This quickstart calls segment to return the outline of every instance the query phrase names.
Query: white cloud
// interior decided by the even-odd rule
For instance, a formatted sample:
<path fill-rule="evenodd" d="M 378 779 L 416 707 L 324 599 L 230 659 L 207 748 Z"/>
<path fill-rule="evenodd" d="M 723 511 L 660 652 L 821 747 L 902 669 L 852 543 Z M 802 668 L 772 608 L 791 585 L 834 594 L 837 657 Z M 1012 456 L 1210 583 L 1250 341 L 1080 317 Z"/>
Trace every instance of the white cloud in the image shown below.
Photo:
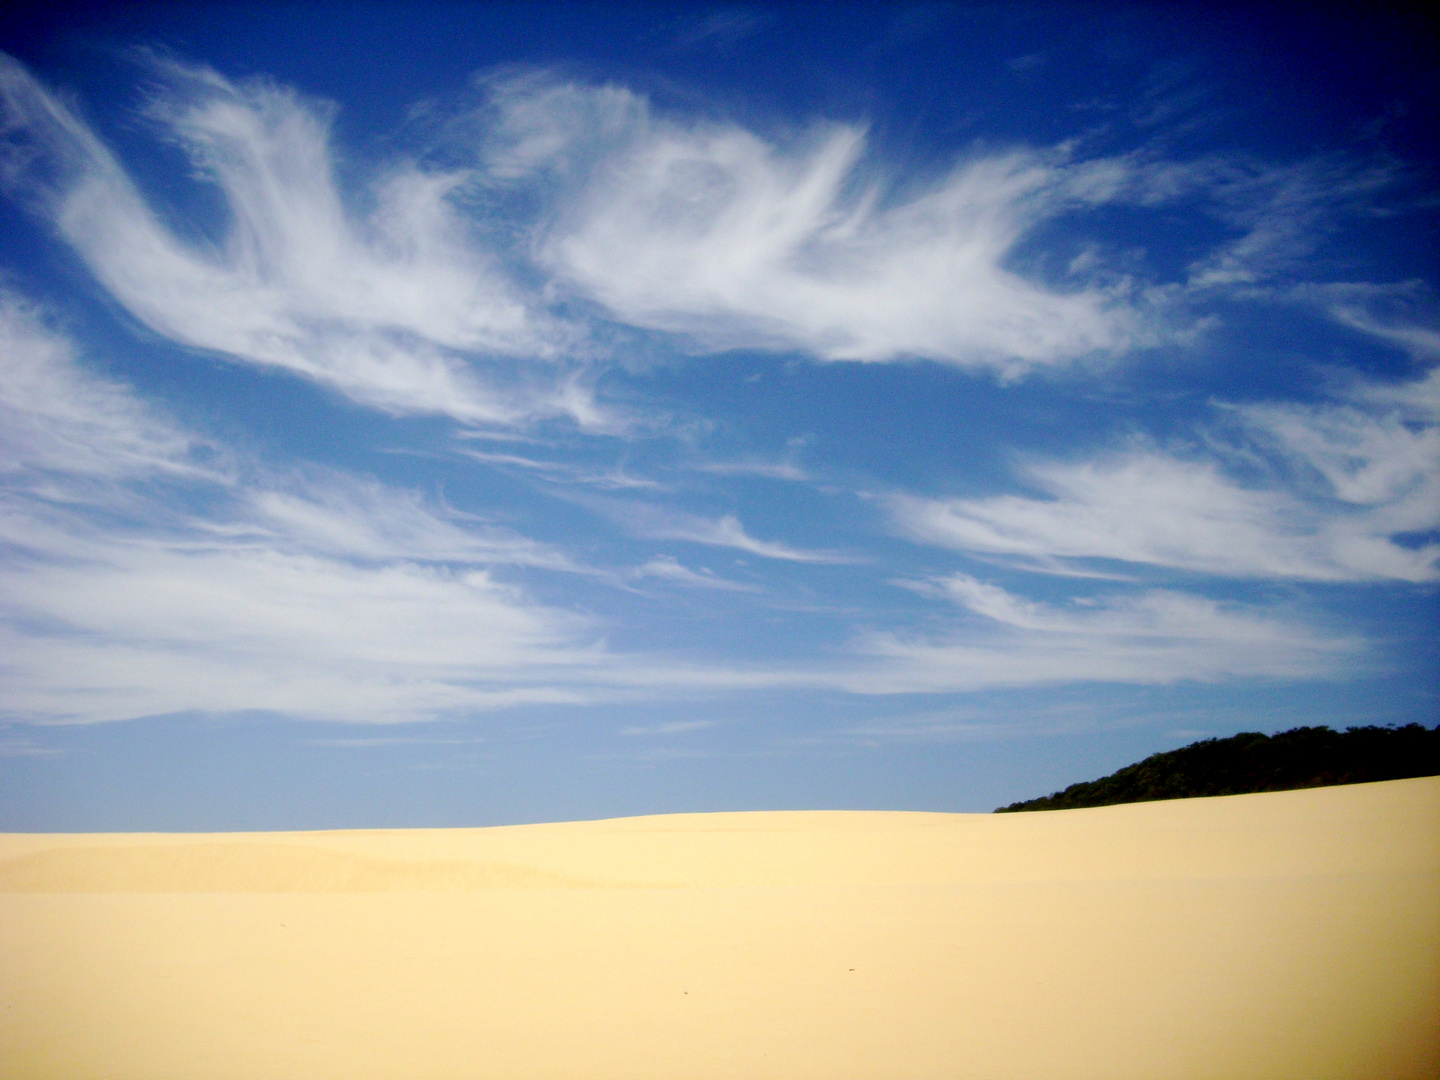
<path fill-rule="evenodd" d="M 689 20 L 688 25 L 677 33 L 674 46 L 684 52 L 708 46 L 723 52 L 745 39 L 763 31 L 775 22 L 777 17 L 774 12 L 758 12 L 741 9 L 715 11 Z"/>
<path fill-rule="evenodd" d="M 1076 162 L 1063 149 L 975 154 L 927 186 L 895 187 L 868 171 L 864 130 L 838 123 L 770 139 L 728 123 L 667 118 L 629 90 L 561 85 L 538 75 L 494 84 L 480 167 L 443 173 L 400 161 L 366 193 L 342 193 L 334 175 L 327 108 L 265 82 L 232 83 L 209 71 L 161 62 L 150 112 L 224 202 L 223 228 L 169 229 L 114 155 L 62 101 L 0 56 L 4 179 L 43 209 L 98 279 L 139 321 L 176 342 L 289 371 L 391 413 L 436 412 L 480 425 L 566 414 L 590 429 L 621 431 L 566 354 L 595 348 L 544 308 L 582 297 L 631 325 L 687 335 L 701 348 L 770 347 L 836 360 L 885 361 L 914 357 L 1012 374 L 1126 348 L 1149 334 L 1128 283 L 1078 267 L 1066 288 L 1024 276 L 1013 260 L 1034 228 L 1073 208 L 1121 200 L 1148 206 L 1225 189 L 1244 237 L 1190 266 L 1189 293 L 1247 287 L 1282 272 L 1309 243 L 1327 194 L 1309 173 L 1246 180 L 1215 165 L 1146 165 L 1132 158 Z M 715 689 L 820 688 L 885 694 L 1090 679 L 1148 683 L 1245 675 L 1307 676 L 1334 670 L 1355 646 L 1258 611 L 1155 590 L 1088 605 L 1038 605 L 962 576 L 929 584 L 967 611 L 964 632 L 938 640 L 872 633 L 835 664 L 687 665 L 606 651 L 598 620 L 541 604 L 496 576 L 499 565 L 577 571 L 562 552 L 375 481 L 317 469 L 270 477 L 163 416 L 124 387 L 86 372 L 68 342 L 21 301 L 0 297 L 0 544 L 0 626 L 9 708 L 28 717 L 95 719 L 185 709 L 254 709 L 366 719 L 407 719 L 516 703 Z M 1039 496 L 891 500 L 895 523 L 914 539 L 1075 575 L 1096 558 L 1234 577 L 1436 581 L 1440 545 L 1415 542 L 1440 524 L 1439 376 L 1413 385 L 1360 387 L 1336 405 L 1231 408 L 1262 478 L 1232 468 L 1237 455 L 1187 456 L 1146 448 L 1026 470 Z M 847 557 L 752 536 L 736 515 L 709 518 L 637 503 L 587 502 L 637 536 L 705 545 L 791 563 L 842 563 Z M 460 194 L 500 195 L 509 184 L 541 208 L 528 257 L 552 281 L 527 293 L 487 246 L 483 221 L 461 210 Z M 1346 284 L 1294 296 L 1321 303 L 1333 318 L 1425 357 L 1437 352 L 1433 328 L 1389 311 L 1396 289 Z M 654 481 L 511 454 L 474 452 L 472 458 L 600 488 L 657 487 Z M 748 589 L 660 555 L 632 573 L 694 588 Z M 797 466 L 744 459 L 695 468 L 803 480 Z"/>
<path fill-rule="evenodd" d="M 210 69 L 151 59 L 157 86 L 147 112 L 223 199 L 224 227 L 190 221 L 183 236 L 167 226 L 113 154 L 70 108 L 11 59 L 0 56 L 0 107 L 7 139 L 0 160 L 5 179 L 46 212 L 100 282 L 141 322 L 175 341 L 315 380 L 367 405 L 396 413 L 432 412 L 487 426 L 564 415 L 589 429 L 619 432 L 630 422 L 598 404 L 580 357 L 605 354 L 605 332 L 557 317 L 557 306 L 580 296 L 630 326 L 681 334 L 699 349 L 759 348 L 800 351 L 827 360 L 886 361 L 919 358 L 1012 375 L 1151 342 L 1216 289 L 1240 294 L 1285 271 L 1312 249 L 1336 203 L 1358 201 L 1390 179 L 1384 170 L 1358 171 L 1323 161 L 1271 168 L 1214 160 L 1163 162 L 1137 154 L 1079 161 L 1073 147 L 977 151 L 928 183 L 882 175 L 867 154 L 862 124 L 830 123 L 769 137 L 727 122 L 665 115 L 624 87 L 565 84 L 541 72 L 484 80 L 488 106 L 449 127 L 480 159 L 474 168 L 434 169 L 400 158 L 363 190 L 341 191 L 330 144 L 330 107 L 263 80 L 231 82 Z M 1014 262 L 1035 228 L 1077 209 L 1113 202 L 1153 208 L 1187 199 L 1242 233 L 1194 262 L 1184 283 L 1144 286 L 1105 264 L 1098 244 L 1072 259 L 1067 276 L 1044 282 Z M 1335 302 L 1334 316 L 1385 334 L 1344 304 Z"/>
<path fill-rule="evenodd" d="M 205 443 L 157 415 L 125 387 L 87 374 L 67 341 L 31 307 L 8 296 L 0 306 L 0 395 L 9 472 L 0 473 L 0 543 L 8 549 L 0 567 L 0 656 L 4 657 L 7 716 L 26 719 L 103 720 L 183 710 L 277 710 L 288 714 L 362 720 L 404 720 L 530 701 L 580 701 L 607 657 L 592 619 L 541 604 L 496 579 L 492 568 L 508 564 L 573 570 L 564 556 L 502 529 L 484 526 L 373 481 L 318 470 L 282 486 L 250 465 L 221 475 L 189 465 L 192 448 Z"/>
<path fill-rule="evenodd" d="M 1215 159 L 1187 168 L 1162 167 L 1159 172 L 1172 174 L 1181 188 L 1199 181 L 1211 213 L 1240 234 L 1201 257 L 1188 268 L 1186 286 L 1193 294 L 1215 289 L 1244 295 L 1271 281 L 1288 278 L 1308 268 L 1307 261 L 1331 234 L 1337 211 L 1368 205 L 1374 194 L 1394 181 L 1391 171 L 1381 166 L 1359 167 L 1346 160 L 1319 157 L 1280 166 Z"/>
<path fill-rule="evenodd" d="M 1043 499 L 1014 495 L 944 500 L 896 497 L 889 503 L 897 526 L 912 539 L 960 550 L 1027 558 L 1040 565 L 1047 559 L 1099 558 L 1177 567 L 1206 573 L 1333 578 L 1339 572 L 1312 557 L 1312 524 L 1296 517 L 1292 501 L 1277 493 L 1245 490 L 1227 480 L 1212 463 L 1187 462 L 1154 451 L 1142 451 L 1094 461 L 1038 465 L 1026 470 L 1026 479 L 1051 497 Z"/>
<path fill-rule="evenodd" d="M 0 501 L 0 651 L 5 664 L 6 714 L 13 719 L 92 721 L 179 711 L 272 710 L 289 715 L 376 721 L 423 719 L 525 703 L 641 699 L 731 691 L 829 689 L 861 694 L 932 692 L 1065 681 L 1161 682 L 1241 675 L 1311 675 L 1338 670 L 1354 647 L 1255 612 L 1167 592 L 1064 609 L 1032 604 L 960 576 L 925 585 L 983 621 L 939 642 L 875 633 L 861 638 L 838 660 L 738 664 L 608 651 L 598 620 L 538 603 L 495 577 L 492 567 L 506 564 L 568 569 L 562 554 L 370 480 L 322 470 L 299 473 L 283 485 L 239 461 L 223 475 L 183 466 L 196 439 L 144 406 L 126 387 L 89 376 L 67 343 L 25 305 L 10 303 L 0 366 L 28 374 L 5 404 L 20 422 L 7 430 L 20 463 Z M 622 519 L 633 528 L 779 559 L 823 562 L 837 557 L 754 539 L 733 517 L 717 521 L 626 505 Z M 640 572 L 691 586 L 739 587 L 659 556 Z M 51 422 L 50 391 L 69 395 L 62 421 Z M 108 447 L 121 467 L 111 476 L 98 466 Z"/>
<path fill-rule="evenodd" d="M 348 749 L 370 749 L 401 745 L 442 746 L 475 746 L 489 743 L 490 739 L 482 737 L 459 738 L 451 737 L 420 736 L 416 737 L 400 736 L 366 737 L 315 739 L 305 740 L 305 745 L 334 747 Z"/>
<path fill-rule="evenodd" d="M 1406 425 L 1432 425 L 1440 421 L 1440 365 L 1430 369 L 1422 378 L 1406 383 L 1360 383 L 1351 389 L 1351 397 L 1359 404 L 1367 408 L 1388 410 L 1391 417 Z"/>
<path fill-rule="evenodd" d="M 86 373 L 78 366 L 72 345 L 61 333 L 46 327 L 41 311 L 9 291 L 0 290 L 0 474 L 39 470 L 95 478 L 113 479 L 154 473 L 193 474 L 203 470 L 196 457 L 209 447 L 130 395 L 127 388 Z"/>
<path fill-rule="evenodd" d="M 511 466 L 532 472 L 553 483 L 581 485 L 607 490 L 659 489 L 664 486 L 659 482 L 627 473 L 622 464 L 609 469 L 596 469 L 569 463 L 511 453 L 459 449 L 455 453 L 483 464 L 503 467 Z"/>
<path fill-rule="evenodd" d="M 944 630 L 926 635 L 879 631 L 858 635 L 831 661 L 741 665 L 637 664 L 623 673 L 629 686 L 699 690 L 827 690 L 867 696 L 968 692 L 993 689 L 1087 683 L 1110 683 L 1146 686 L 1253 678 L 1288 679 L 1346 677 L 1370 663 L 1365 641 L 1306 624 L 1304 619 L 1250 605 L 1224 603 L 1172 590 L 1150 590 L 1050 604 L 1026 600 L 996 586 L 959 574 L 926 581 L 897 582 L 927 596 L 948 602 L 963 611 Z"/>
<path fill-rule="evenodd" d="M 594 504 L 596 508 L 614 517 L 638 536 L 661 540 L 674 540 L 734 549 L 764 558 L 785 561 L 812 563 L 844 563 L 854 561 L 836 553 L 795 548 L 779 542 L 763 540 L 750 536 L 736 515 L 727 515 L 714 519 L 636 503 Z"/>
<path fill-rule="evenodd" d="M 0 54 L 0 106 L 8 141 L 2 162 L 8 182 L 38 202 L 99 281 L 137 318 L 164 337 L 251 363 L 282 368 L 331 387 L 367 405 L 397 413 L 435 412 L 478 423 L 509 423 L 537 415 L 570 414 L 582 423 L 603 424 L 605 420 L 581 384 L 551 364 L 504 363 L 503 358 L 557 358 L 569 332 L 535 311 L 476 240 L 469 222 L 454 209 L 449 198 L 464 176 L 399 165 L 372 190 L 373 210 L 362 218 L 345 205 L 334 179 L 326 107 L 260 80 L 235 85 L 208 69 L 155 62 L 161 85 L 149 111 L 224 197 L 229 226 L 217 242 L 183 240 L 162 223 L 110 150 L 60 101 L 13 60 Z"/>
<path fill-rule="evenodd" d="M 1440 409 L 1436 409 L 1436 374 L 1404 387 L 1359 386 L 1346 404 L 1236 408 L 1253 450 L 1267 453 L 1274 467 L 1269 483 L 1246 485 L 1228 475 L 1218 461 L 1188 459 L 1147 448 L 1079 462 L 1038 464 L 1026 469 L 1025 478 L 1048 498 L 1008 495 L 974 499 L 892 498 L 889 506 L 898 529 L 913 539 L 959 550 L 1027 560 L 1032 569 L 1067 568 L 1063 560 L 1106 559 L 1233 577 L 1353 581 L 1387 579 L 1421 582 L 1440 579 L 1440 544 L 1406 542 L 1406 534 L 1420 535 L 1440 528 Z"/>
<path fill-rule="evenodd" d="M 353 559 L 530 566 L 575 572 L 582 570 L 560 552 L 504 529 L 478 523 L 444 507 L 431 507 L 417 494 L 343 474 L 316 471 L 283 489 L 276 487 L 258 488 L 249 493 L 255 523 L 277 541 L 293 543 L 297 549 Z"/>
<path fill-rule="evenodd" d="M 823 358 L 878 361 L 918 356 L 973 367 L 995 366 L 1010 373 L 1124 347 L 1134 333 L 1133 318 L 1112 296 L 1095 288 L 1050 289 L 1004 268 L 1005 260 L 1029 227 L 1071 205 L 1113 195 L 1125 166 L 1115 161 L 1068 169 L 1059 155 L 1012 151 L 969 160 L 926 189 L 894 198 L 863 178 L 864 131 L 852 125 L 826 125 L 781 145 L 730 124 L 672 121 L 655 115 L 645 99 L 618 88 L 555 84 L 533 75 L 494 88 L 495 123 L 488 152 L 494 176 L 511 180 L 541 170 L 568 185 L 570 202 L 536 247 L 542 263 L 584 295 L 599 301 L 624 323 L 685 334 L 705 348 L 765 347 L 803 350 Z"/>
<path fill-rule="evenodd" d="M 637 577 L 651 577 L 690 587 L 731 591 L 753 592 L 758 590 L 754 586 L 721 578 L 704 568 L 699 572 L 692 570 L 680 563 L 673 556 L 661 555 L 649 560 L 634 571 Z"/>
<path fill-rule="evenodd" d="M 584 696 L 555 675 L 596 665 L 601 655 L 578 644 L 591 628 L 580 618 L 526 603 L 521 593 L 497 584 L 482 569 L 459 572 L 401 564 L 364 568 L 331 559 L 236 546 L 130 542 L 111 544 L 105 562 L 12 564 L 0 578 L 0 603 L 10 619 L 4 630 L 8 709 L 18 715 L 95 720 L 175 711 L 267 709 L 326 718 L 400 720 L 527 701 L 576 700 Z"/>
<path fill-rule="evenodd" d="M 691 466 L 698 471 L 723 476 L 756 476 L 769 479 L 802 482 L 807 481 L 811 478 L 800 466 L 788 461 L 771 461 L 755 458 L 747 458 L 742 460 L 701 462 Z"/>
<path fill-rule="evenodd" d="M 861 652 L 881 664 L 854 681 L 854 688 L 871 687 L 868 692 L 939 691 L 1070 682 L 1116 682 L 1145 685 L 1245 677 L 1318 677 L 1352 668 L 1362 647 L 1357 640 L 1332 636 L 1258 610 L 1171 591 L 1158 590 L 1060 606 L 1031 602 L 963 574 L 927 583 L 932 595 L 948 599 L 976 618 L 948 639 L 913 639 L 891 634 L 873 634 L 858 645 Z"/>
<path fill-rule="evenodd" d="M 1431 289 L 1423 281 L 1410 280 L 1384 284 L 1353 282 L 1298 286 L 1291 292 L 1295 298 L 1320 305 L 1337 321 L 1351 328 L 1377 337 L 1401 348 L 1422 361 L 1433 361 L 1440 353 L 1440 308 Z"/>
<path fill-rule="evenodd" d="M 41 746 L 33 738 L 10 738 L 0 737 L 0 758 L 41 757 L 54 757 L 63 755 L 65 751 L 58 748 Z"/>
<path fill-rule="evenodd" d="M 619 734 L 630 737 L 649 736 L 660 736 L 686 733 L 716 726 L 714 721 L 698 720 L 696 721 L 676 721 L 647 726 L 630 726 L 620 729 Z"/>
<path fill-rule="evenodd" d="M 1363 521 L 1379 533 L 1427 530 L 1440 526 L 1440 412 L 1431 405 L 1424 420 L 1411 419 L 1396 408 L 1377 415 L 1372 409 L 1350 406 L 1317 408 L 1295 405 L 1246 407 L 1241 413 L 1257 433 L 1268 435 L 1294 460 L 1307 466 L 1322 478 L 1332 497 L 1352 506 L 1369 508 Z M 1433 375 L 1416 388 L 1432 391 L 1439 384 Z M 1414 406 L 1426 404 L 1418 393 L 1409 397 Z"/>

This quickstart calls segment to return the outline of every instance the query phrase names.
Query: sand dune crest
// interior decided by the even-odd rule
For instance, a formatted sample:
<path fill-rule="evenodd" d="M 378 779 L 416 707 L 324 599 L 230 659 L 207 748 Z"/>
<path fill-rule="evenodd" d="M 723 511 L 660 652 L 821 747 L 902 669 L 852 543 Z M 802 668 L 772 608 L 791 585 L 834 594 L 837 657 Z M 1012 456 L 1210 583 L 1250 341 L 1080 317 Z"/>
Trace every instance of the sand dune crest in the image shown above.
<path fill-rule="evenodd" d="M 687 815 L 503 828 L 210 835 L 0 835 L 0 1077 L 282 1080 L 460 1077 L 513 1078 L 1105 1078 L 1432 1077 L 1440 1074 L 1440 777 L 1317 790 L 1017 815 L 831 813 Z"/>

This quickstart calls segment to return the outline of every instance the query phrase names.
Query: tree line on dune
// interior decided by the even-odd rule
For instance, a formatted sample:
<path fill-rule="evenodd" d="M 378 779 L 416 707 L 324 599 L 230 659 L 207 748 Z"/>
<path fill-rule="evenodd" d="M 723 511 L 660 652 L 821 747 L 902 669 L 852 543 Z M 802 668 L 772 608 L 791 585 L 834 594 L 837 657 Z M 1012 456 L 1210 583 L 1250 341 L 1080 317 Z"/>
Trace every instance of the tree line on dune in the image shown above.
<path fill-rule="evenodd" d="M 1270 736 L 1256 732 L 1203 740 L 1173 751 L 1158 753 L 1100 779 L 1074 784 L 1060 792 L 998 808 L 995 812 L 1069 809 L 1168 799 L 1241 794 L 1440 775 L 1440 724 L 1431 730 L 1414 723 L 1397 727 L 1351 727 L 1340 733 L 1327 727 L 1299 727 Z"/>

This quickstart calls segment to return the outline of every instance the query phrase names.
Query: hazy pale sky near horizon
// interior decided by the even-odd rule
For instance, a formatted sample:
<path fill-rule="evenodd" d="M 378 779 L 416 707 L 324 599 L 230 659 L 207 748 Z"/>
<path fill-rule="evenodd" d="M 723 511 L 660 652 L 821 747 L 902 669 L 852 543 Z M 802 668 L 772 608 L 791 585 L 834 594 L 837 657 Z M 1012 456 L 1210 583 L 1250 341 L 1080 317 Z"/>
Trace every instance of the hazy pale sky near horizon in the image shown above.
<path fill-rule="evenodd" d="M 1414 17 L 1353 17 L 1335 10 L 1208 13 L 1199 5 L 584 6 L 455 4 L 19 6 L 0 30 L 0 829 L 203 829 L 486 824 L 708 809 L 829 808 L 990 810 L 1201 737 L 1314 724 L 1435 723 L 1440 686 L 1440 339 L 1433 30 Z"/>

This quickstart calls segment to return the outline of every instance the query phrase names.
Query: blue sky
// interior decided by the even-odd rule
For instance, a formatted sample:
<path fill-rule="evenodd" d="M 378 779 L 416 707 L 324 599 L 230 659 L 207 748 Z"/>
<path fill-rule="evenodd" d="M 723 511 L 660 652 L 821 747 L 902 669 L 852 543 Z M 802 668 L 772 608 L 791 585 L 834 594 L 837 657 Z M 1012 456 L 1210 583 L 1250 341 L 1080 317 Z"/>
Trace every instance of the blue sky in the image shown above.
<path fill-rule="evenodd" d="M 1359 23 L 1337 11 L 1212 14 L 1178 5 L 781 7 L 187 4 L 17 9 L 0 24 L 0 829 L 198 829 L 466 825 L 710 809 L 831 808 L 978 810 L 1045 792 L 1200 737 L 1299 725 L 1436 722 L 1440 495 L 1440 309 L 1436 296 L 1436 103 L 1423 24 L 1397 15 Z"/>

